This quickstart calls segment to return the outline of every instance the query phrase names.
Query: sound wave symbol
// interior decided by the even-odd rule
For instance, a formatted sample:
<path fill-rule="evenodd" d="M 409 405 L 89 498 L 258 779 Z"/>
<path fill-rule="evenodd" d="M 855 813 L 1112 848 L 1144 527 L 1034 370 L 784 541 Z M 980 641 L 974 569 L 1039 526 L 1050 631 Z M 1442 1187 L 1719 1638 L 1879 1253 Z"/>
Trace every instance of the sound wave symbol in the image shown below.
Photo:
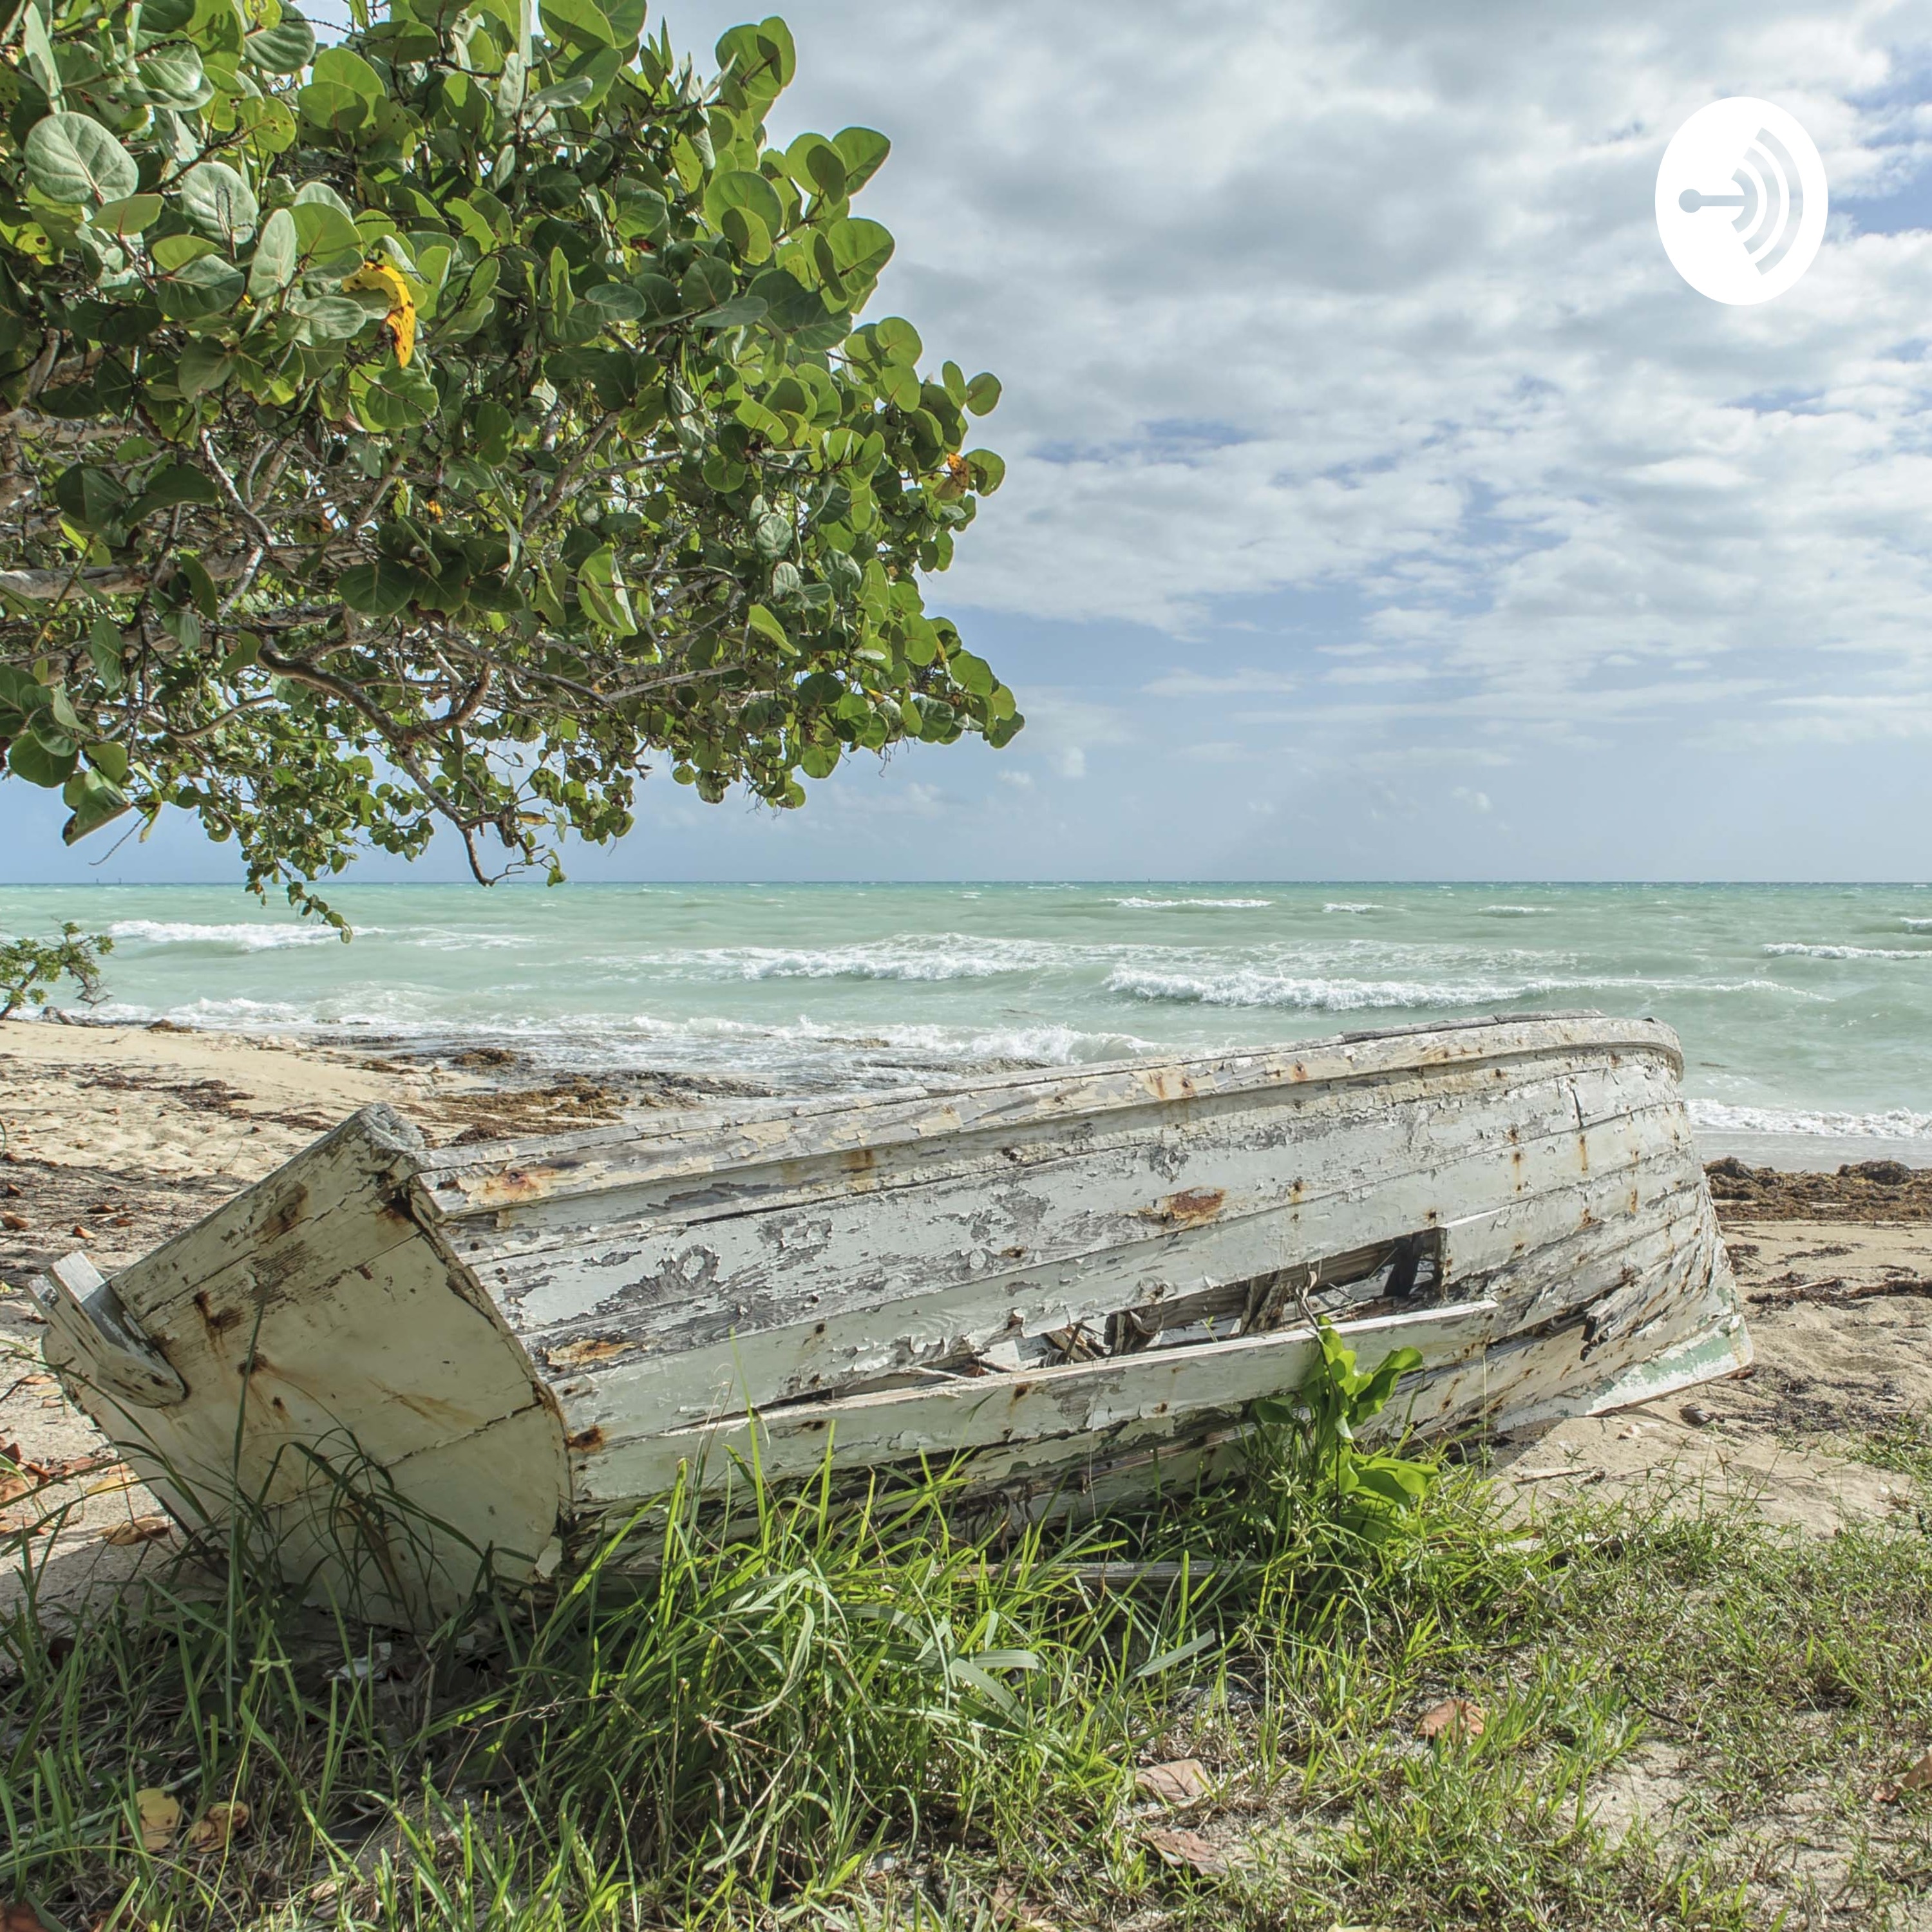
<path fill-rule="evenodd" d="M 1679 196 L 1679 206 L 1687 213 L 1695 214 L 1706 208 L 1735 208 L 1740 210 L 1731 224 L 1742 237 L 1747 253 L 1761 274 L 1769 274 L 1784 258 L 1798 237 L 1804 208 L 1803 189 L 1798 172 L 1787 151 L 1768 128 L 1761 128 L 1731 178 L 1740 192 L 1729 195 L 1706 195 L 1688 188 Z"/>

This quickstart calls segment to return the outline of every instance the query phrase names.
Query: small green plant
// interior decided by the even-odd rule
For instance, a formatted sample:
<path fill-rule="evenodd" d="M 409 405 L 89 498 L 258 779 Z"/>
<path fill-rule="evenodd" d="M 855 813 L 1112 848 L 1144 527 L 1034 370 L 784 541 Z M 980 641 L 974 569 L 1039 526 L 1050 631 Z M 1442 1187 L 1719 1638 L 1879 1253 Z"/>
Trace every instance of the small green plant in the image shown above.
<path fill-rule="evenodd" d="M 64 922 L 59 940 L 49 943 L 27 938 L 0 938 L 0 1022 L 10 1018 L 22 1005 L 45 1006 L 53 988 L 64 978 L 74 981 L 82 1002 L 92 1006 L 105 997 L 106 989 L 101 977 L 101 959 L 114 946 L 110 935 L 86 933 L 77 922 Z"/>
<path fill-rule="evenodd" d="M 1255 1420 L 1264 1427 L 1292 1430 L 1299 1438 L 1304 1452 L 1304 1472 L 1310 1481 L 1311 1502 L 1349 1535 L 1369 1545 L 1385 1542 L 1426 1497 L 1438 1474 L 1434 1465 L 1384 1450 L 1364 1450 L 1358 1445 L 1357 1428 L 1385 1408 L 1403 1376 L 1422 1366 L 1423 1357 L 1412 1347 L 1394 1350 L 1367 1374 L 1358 1370 L 1355 1354 L 1327 1320 L 1317 1324 L 1322 1358 L 1294 1398 L 1287 1402 L 1268 1400 L 1256 1404 Z"/>

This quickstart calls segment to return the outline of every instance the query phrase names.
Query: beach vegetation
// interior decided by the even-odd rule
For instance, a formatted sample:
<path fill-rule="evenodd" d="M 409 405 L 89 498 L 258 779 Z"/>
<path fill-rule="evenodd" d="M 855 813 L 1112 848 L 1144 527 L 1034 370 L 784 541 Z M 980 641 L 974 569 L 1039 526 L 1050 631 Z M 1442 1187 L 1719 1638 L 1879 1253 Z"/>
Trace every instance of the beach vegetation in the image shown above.
<path fill-rule="evenodd" d="M 822 1484 L 775 1491 L 749 1470 L 729 1520 L 680 1496 L 626 1526 L 545 1598 L 492 1588 L 427 1635 L 371 1629 L 346 1604 L 320 1609 L 284 1580 L 266 1520 L 242 1518 L 187 1562 L 80 1616 L 32 1600 L 0 1630 L 0 1888 L 21 1927 L 446 1928 L 1112 1926 L 1616 1929 L 1719 1932 L 1772 1923 L 1897 1924 L 1932 1868 L 1932 1796 L 1906 1780 L 1932 1710 L 1932 1552 L 1916 1523 L 1857 1527 L 1825 1542 L 1654 1492 L 1613 1504 L 1557 1508 L 1526 1526 L 1474 1468 L 1442 1461 L 1374 1536 L 1355 1538 L 1310 1411 L 1259 1430 L 1232 1484 L 1095 1523 L 971 1524 L 943 1472 L 835 1510 Z"/>
<path fill-rule="evenodd" d="M 51 940 L 0 934 L 0 1022 L 12 1018 L 21 1008 L 45 1006 L 62 982 L 71 982 L 82 1002 L 92 1006 L 106 997 L 101 963 L 115 944 L 110 934 L 87 932 L 79 922 L 63 921 L 59 937 Z"/>
<path fill-rule="evenodd" d="M 793 808 L 848 754 L 974 736 L 1000 746 L 1022 726 L 1013 694 L 926 596 L 1004 466 L 974 436 L 1000 384 L 932 352 L 904 317 L 862 317 L 894 244 L 854 200 L 888 158 L 888 136 L 860 126 L 773 144 L 765 123 L 797 59 L 782 19 L 733 28 L 701 70 L 646 20 L 644 0 L 394 0 L 327 47 L 290 0 L 22 0 L 0 57 L 0 499 L 10 566 L 0 572 L 0 751 L 11 779 L 62 793 L 69 842 L 176 806 L 240 850 L 249 884 L 316 909 L 313 888 L 368 848 L 412 859 L 447 826 L 482 880 L 531 866 L 559 878 L 563 841 L 621 836 L 647 770 L 718 802 L 730 790 Z"/>

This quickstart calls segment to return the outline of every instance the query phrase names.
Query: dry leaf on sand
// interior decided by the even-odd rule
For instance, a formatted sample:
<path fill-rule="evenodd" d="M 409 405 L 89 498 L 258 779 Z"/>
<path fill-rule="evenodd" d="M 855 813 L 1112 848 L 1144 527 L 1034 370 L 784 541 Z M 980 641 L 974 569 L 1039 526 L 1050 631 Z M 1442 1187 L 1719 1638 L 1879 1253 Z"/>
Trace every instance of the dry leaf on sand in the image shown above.
<path fill-rule="evenodd" d="M 112 1526 L 102 1534 L 102 1542 L 111 1546 L 121 1546 L 137 1544 L 165 1538 L 169 1534 L 172 1526 L 169 1518 L 158 1514 L 136 1517 Z"/>
<path fill-rule="evenodd" d="M 1418 1735 L 1431 1742 L 1445 1737 L 1453 1742 L 1482 1736 L 1486 1727 L 1486 1714 L 1481 1707 L 1465 1699 L 1453 1698 L 1442 1701 L 1424 1714 L 1417 1725 Z"/>
<path fill-rule="evenodd" d="M 180 1825 L 182 1814 L 181 1804 L 163 1790 L 151 1787 L 136 1792 L 136 1799 L 140 1835 L 143 1846 L 152 1852 L 165 1850 L 172 1843 Z"/>
<path fill-rule="evenodd" d="M 232 1836 L 245 1828 L 250 1815 L 248 1804 L 238 1802 L 217 1803 L 210 1806 L 189 1829 L 185 1841 L 188 1850 L 197 1853 L 224 1850 Z"/>
<path fill-rule="evenodd" d="M 1921 1791 L 1932 1787 L 1932 1751 L 1928 1751 L 1897 1780 L 1882 1783 L 1874 1790 L 1874 1801 L 1881 1803 L 1894 1803 L 1904 1792 Z"/>
<path fill-rule="evenodd" d="M 54 1932 L 54 1929 L 41 1917 L 33 1906 L 24 1901 L 0 1904 L 0 1932 Z"/>
<path fill-rule="evenodd" d="M 995 1884 L 991 1902 L 995 1922 L 1003 1925 L 1010 1924 L 1013 1932 L 1057 1932 L 1055 1928 L 1031 1914 L 1026 1904 L 1024 1892 L 1016 1881 L 1009 1876 L 1002 1876 Z"/>
<path fill-rule="evenodd" d="M 1140 1834 L 1144 1841 L 1168 1864 L 1187 1866 L 1205 1876 L 1226 1876 L 1229 1869 L 1227 1857 L 1220 1849 L 1196 1832 L 1180 1829 L 1150 1827 Z"/>
<path fill-rule="evenodd" d="M 1168 1763 L 1143 1765 L 1134 1774 L 1134 1788 L 1144 1798 L 1154 1798 L 1164 1804 L 1192 1804 L 1197 1798 L 1205 1798 L 1214 1781 L 1208 1774 L 1208 1767 L 1197 1757 L 1177 1757 Z"/>

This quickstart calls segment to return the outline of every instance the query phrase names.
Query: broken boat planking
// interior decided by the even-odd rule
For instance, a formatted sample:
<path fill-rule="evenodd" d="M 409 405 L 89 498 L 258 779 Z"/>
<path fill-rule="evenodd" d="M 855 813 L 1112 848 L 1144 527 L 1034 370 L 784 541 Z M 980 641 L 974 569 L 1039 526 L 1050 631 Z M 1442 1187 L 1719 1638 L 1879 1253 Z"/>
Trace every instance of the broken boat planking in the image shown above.
<path fill-rule="evenodd" d="M 1226 1456 L 1250 1401 L 1298 1388 L 1316 1356 L 1311 1317 L 1334 1318 L 1366 1368 L 1403 1346 L 1424 1356 L 1404 1413 L 1424 1431 L 1514 1428 L 1647 1399 L 1744 1365 L 1751 1352 L 1678 1088 L 1681 1054 L 1665 1026 L 1587 1015 L 1520 1017 L 1342 1037 L 1259 1052 L 1023 1072 L 959 1087 L 789 1101 L 436 1153 L 386 1108 L 370 1107 L 106 1284 L 78 1255 L 39 1282 L 50 1363 L 184 1521 L 222 1515 L 239 1492 L 269 1508 L 291 1575 L 330 1571 L 429 1616 L 467 1592 L 483 1550 L 513 1580 L 538 1574 L 680 1479 L 716 1487 L 754 1453 L 768 1475 L 854 1472 L 968 1455 L 963 1493 L 1011 1508 L 1101 1504 L 1196 1478 Z"/>

